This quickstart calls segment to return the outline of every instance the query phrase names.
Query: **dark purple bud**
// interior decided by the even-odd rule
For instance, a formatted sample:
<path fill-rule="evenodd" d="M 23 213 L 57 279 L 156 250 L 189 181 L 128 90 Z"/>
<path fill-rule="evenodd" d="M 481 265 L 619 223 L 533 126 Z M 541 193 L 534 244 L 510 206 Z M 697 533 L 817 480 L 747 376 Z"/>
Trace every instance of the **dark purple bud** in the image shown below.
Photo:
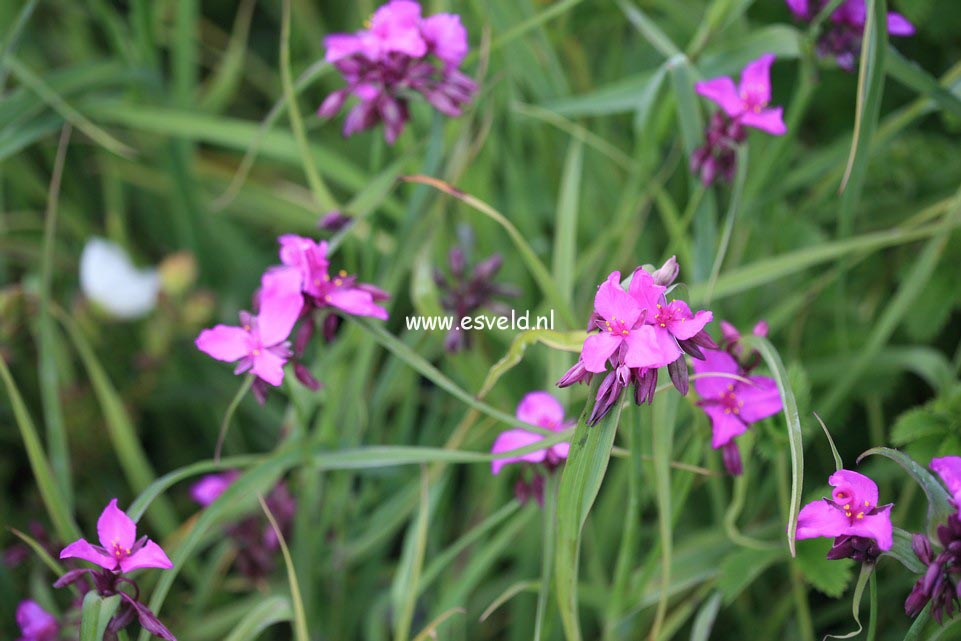
<path fill-rule="evenodd" d="M 502 266 L 503 260 L 501 255 L 496 253 L 477 264 L 473 271 L 473 279 L 476 281 L 485 281 L 489 280 L 495 276 Z"/>
<path fill-rule="evenodd" d="M 654 281 L 657 285 L 664 286 L 669 286 L 675 281 L 679 274 L 679 267 L 676 256 L 671 256 L 663 265 L 652 273 Z"/>
<path fill-rule="evenodd" d="M 743 472 L 743 467 L 739 449 L 734 439 L 722 446 L 722 457 L 726 470 L 733 476 L 740 476 Z"/>
<path fill-rule="evenodd" d="M 308 316 L 298 329 L 295 335 L 294 347 L 293 354 L 298 357 L 302 356 L 315 332 L 315 324 L 312 316 Z"/>
<path fill-rule="evenodd" d="M 930 599 L 923 591 L 920 586 L 920 582 L 917 582 L 905 602 L 905 611 L 908 617 L 916 617 L 924 608 Z"/>
<path fill-rule="evenodd" d="M 313 391 L 318 391 L 323 385 L 317 380 L 306 366 L 299 362 L 294 362 L 294 372 L 296 377 L 304 386 Z"/>
<path fill-rule="evenodd" d="M 353 221 L 353 217 L 344 214 L 338 210 L 333 210 L 322 216 L 318 223 L 318 227 L 323 230 L 333 233 L 338 232 L 350 225 Z"/>
<path fill-rule="evenodd" d="M 708 349 L 718 349 L 718 345 L 714 341 L 710 335 L 706 330 L 701 330 L 691 338 L 688 340 L 700 347 Z"/>
<path fill-rule="evenodd" d="M 515 497 L 519 503 L 524 504 L 531 496 L 531 489 L 527 482 L 522 479 L 518 479 L 514 486 Z"/>
<path fill-rule="evenodd" d="M 705 356 L 699 347 L 690 338 L 685 340 L 678 340 L 678 344 L 685 353 L 699 360 L 705 360 Z"/>
<path fill-rule="evenodd" d="M 539 474 L 535 474 L 532 479 L 530 484 L 531 492 L 533 497 L 541 508 L 544 508 L 544 492 L 545 484 L 544 477 Z"/>
<path fill-rule="evenodd" d="M 56 588 L 63 588 L 79 582 L 85 579 L 89 579 L 89 576 L 96 571 L 85 568 L 83 569 L 77 569 L 68 571 L 57 580 L 52 586 Z"/>
<path fill-rule="evenodd" d="M 451 353 L 455 353 L 467 348 L 470 342 L 468 333 L 464 331 L 459 327 L 454 327 L 446 333 L 444 341 L 444 347 L 447 352 Z"/>
<path fill-rule="evenodd" d="M 648 404 L 652 403 L 656 391 L 658 376 L 658 369 L 650 368 L 642 369 L 638 368 L 632 371 L 632 376 L 634 387 L 634 400 L 637 405 Z"/>
<path fill-rule="evenodd" d="M 318 109 L 317 114 L 318 118 L 327 119 L 331 118 L 337 114 L 343 106 L 348 94 L 347 89 L 341 89 L 330 94 L 322 103 Z"/>
<path fill-rule="evenodd" d="M 921 586 L 925 593 L 932 594 L 933 591 L 937 583 L 941 578 L 942 574 L 942 568 L 940 563 L 934 562 L 929 565 L 926 572 L 921 581 Z"/>
<path fill-rule="evenodd" d="M 562 388 L 567 387 L 576 383 L 589 383 L 592 378 L 593 374 L 584 368 L 583 361 L 579 358 L 577 362 L 557 381 L 556 385 Z"/>
<path fill-rule="evenodd" d="M 682 354 L 674 361 L 668 365 L 668 372 L 671 380 L 676 389 L 680 392 L 682 396 L 686 396 L 689 390 L 689 375 L 687 363 L 685 358 Z"/>
<path fill-rule="evenodd" d="M 370 283 L 356 283 L 355 288 L 369 293 L 375 302 L 385 301 L 390 299 L 390 294 L 386 291 Z"/>
<path fill-rule="evenodd" d="M 924 534 L 917 533 L 912 536 L 912 548 L 917 557 L 924 563 L 929 566 L 933 561 L 933 553 L 929 539 Z"/>
<path fill-rule="evenodd" d="M 335 314 L 329 314 L 324 318 L 322 331 L 324 338 L 327 343 L 331 343 L 335 340 L 337 332 L 341 323 L 340 317 Z"/>
<path fill-rule="evenodd" d="M 258 403 L 262 406 L 266 403 L 269 391 L 269 385 L 264 381 L 258 377 L 259 378 L 255 378 L 251 386 L 251 390 Z"/>
<path fill-rule="evenodd" d="M 174 636 L 159 620 L 148 607 L 142 604 L 137 604 L 136 608 L 140 625 L 147 631 L 153 635 L 167 641 L 177 641 Z"/>

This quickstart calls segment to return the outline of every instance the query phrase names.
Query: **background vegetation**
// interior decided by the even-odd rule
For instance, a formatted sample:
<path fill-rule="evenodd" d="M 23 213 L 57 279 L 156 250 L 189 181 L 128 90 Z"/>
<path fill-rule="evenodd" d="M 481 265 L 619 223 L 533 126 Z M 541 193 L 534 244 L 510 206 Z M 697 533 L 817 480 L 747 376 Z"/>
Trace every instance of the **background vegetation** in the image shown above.
<path fill-rule="evenodd" d="M 608 272 L 678 256 L 689 300 L 744 329 L 765 318 L 797 403 L 804 435 L 804 499 L 821 496 L 834 461 L 811 411 L 825 419 L 849 468 L 869 446 L 904 446 L 925 465 L 932 454 L 961 453 L 961 289 L 958 285 L 961 159 L 958 153 L 961 5 L 950 0 L 896 3 L 919 28 L 916 36 L 881 45 L 858 76 L 815 59 L 810 35 L 777 0 L 601 0 L 425 2 L 425 12 L 458 11 L 469 29 L 473 51 L 465 66 L 483 88 L 466 116 L 448 121 L 418 103 L 405 134 L 389 148 L 378 131 L 341 138 L 342 119 L 321 123 L 313 110 L 342 80 L 322 59 L 324 34 L 359 29 L 376 4 L 293 0 L 286 62 L 281 2 L 48 0 L 0 3 L 3 46 L 0 62 L 0 354 L 12 374 L 0 410 L 0 523 L 25 531 L 36 520 L 58 544 L 92 528 L 101 508 L 112 496 L 146 509 L 143 526 L 170 551 L 178 571 L 145 575 L 141 582 L 162 620 L 184 641 L 243 639 L 296 614 L 282 561 L 270 579 L 251 583 L 232 570 L 223 524 L 259 510 L 254 496 L 285 476 L 299 506 L 290 543 L 310 639 L 408 639 L 434 622 L 441 639 L 500 639 L 563 638 L 562 616 L 575 616 L 584 638 L 798 639 L 851 630 L 852 562 L 826 562 L 827 540 L 802 542 L 792 560 L 783 533 L 789 509 L 792 460 L 783 416 L 754 429 L 743 478 L 729 478 L 709 441 L 709 424 L 692 400 L 661 393 L 652 410 L 628 406 L 620 416 L 615 452 L 589 516 L 562 493 L 559 514 L 514 500 L 515 469 L 493 478 L 483 456 L 503 426 L 488 408 L 511 414 L 523 393 L 552 386 L 574 360 L 572 332 L 583 329 L 596 286 Z M 188 498 L 188 479 L 209 470 L 219 425 L 241 381 L 191 345 L 198 331 L 245 308 L 262 270 L 275 261 L 278 233 L 316 235 L 319 216 L 336 206 L 360 219 L 339 241 L 335 262 L 392 293 L 388 324 L 346 322 L 334 344 L 315 343 L 309 362 L 326 387 L 316 394 L 291 383 L 261 407 L 248 397 L 239 404 L 227 444 L 228 463 L 247 470 L 230 495 L 202 514 Z M 406 333 L 403 316 L 440 310 L 431 270 L 469 229 L 474 259 L 500 251 L 506 259 L 499 280 L 522 288 L 516 309 L 556 310 L 559 336 L 477 333 L 472 350 L 448 355 L 441 333 Z M 779 139 L 752 132 L 735 187 L 701 188 L 686 167 L 711 107 L 693 95 L 694 80 L 732 74 L 763 52 L 775 52 L 773 103 L 785 105 L 790 133 Z M 96 234 L 124 245 L 141 265 L 164 263 L 165 294 L 153 315 L 132 324 L 108 320 L 80 295 L 76 268 L 82 246 Z M 68 606 L 50 568 L 34 557 L 15 568 L 0 566 L 0 636 L 13 636 L 16 601 L 31 595 L 55 612 Z M 880 562 L 877 639 L 903 639 L 910 625 L 902 605 L 916 577 L 891 558 Z M 866 461 L 902 529 L 921 530 L 925 497 L 894 462 Z M 583 516 L 576 612 L 554 579 L 553 534 L 565 545 Z M 504 214 L 502 222 L 429 186 L 398 181 L 413 173 L 439 177 Z M 51 176 L 64 123 L 73 125 L 57 202 L 51 203 Z M 534 278 L 520 245 L 548 268 L 556 299 Z M 558 391 L 572 417 L 580 414 L 587 388 Z M 728 224 L 734 229 L 716 281 L 710 275 Z M 291 639 L 293 627 L 281 622 L 261 637 Z M 309 185 L 313 169 L 329 188 L 330 198 Z M 299 116 L 284 104 L 285 90 L 296 95 Z M 850 156 L 853 170 L 844 192 L 838 190 Z M 175 469 L 177 483 L 155 484 Z M 5 527 L 3 546 L 18 541 Z"/>

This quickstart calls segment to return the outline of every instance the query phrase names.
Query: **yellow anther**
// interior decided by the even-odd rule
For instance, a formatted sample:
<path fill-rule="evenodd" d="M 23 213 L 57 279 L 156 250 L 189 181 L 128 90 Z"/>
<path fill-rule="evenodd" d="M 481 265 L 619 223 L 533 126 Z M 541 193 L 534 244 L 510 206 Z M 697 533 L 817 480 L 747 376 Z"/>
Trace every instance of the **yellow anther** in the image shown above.
<path fill-rule="evenodd" d="M 852 516 L 852 513 L 850 511 L 846 511 L 845 514 L 845 516 L 850 517 Z"/>
<path fill-rule="evenodd" d="M 844 507 L 845 510 L 850 510 L 851 508 L 850 504 L 846 504 Z"/>
<path fill-rule="evenodd" d="M 864 517 L 864 512 L 859 512 L 856 517 L 858 519 L 863 519 Z"/>
<path fill-rule="evenodd" d="M 338 273 L 341 278 L 342 276 L 342 278 L 347 276 L 347 272 L 344 270 L 340 270 Z"/>

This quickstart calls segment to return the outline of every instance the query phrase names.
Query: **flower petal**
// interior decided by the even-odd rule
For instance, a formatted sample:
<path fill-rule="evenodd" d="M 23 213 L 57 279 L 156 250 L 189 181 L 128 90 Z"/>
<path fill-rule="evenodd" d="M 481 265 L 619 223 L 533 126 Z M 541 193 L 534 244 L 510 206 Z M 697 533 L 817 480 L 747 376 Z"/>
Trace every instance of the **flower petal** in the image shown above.
<path fill-rule="evenodd" d="M 804 19 L 808 19 L 811 17 L 809 14 L 808 0 L 786 0 L 790 10 L 799 18 Z"/>
<path fill-rule="evenodd" d="M 747 431 L 748 427 L 742 420 L 727 409 L 718 405 L 708 405 L 703 408 L 710 418 L 712 425 L 712 447 L 717 449 L 723 446 L 736 437 Z"/>
<path fill-rule="evenodd" d="M 287 360 L 270 350 L 260 350 L 260 353 L 252 357 L 252 366 L 251 371 L 260 378 L 266 382 L 274 386 L 278 386 L 282 383 L 284 375 L 283 368 Z"/>
<path fill-rule="evenodd" d="M 766 105 L 771 99 L 770 69 L 775 59 L 775 54 L 766 53 L 757 59 L 747 64 L 742 71 L 739 88 L 739 92 L 741 99 L 754 105 Z"/>
<path fill-rule="evenodd" d="M 516 417 L 523 422 L 554 430 L 562 429 L 564 421 L 564 409 L 560 402 L 551 394 L 545 391 L 533 391 L 523 397 L 516 410 Z"/>
<path fill-rule="evenodd" d="M 748 377 L 752 384 L 738 383 L 736 387 L 736 397 L 744 404 L 740 409 L 740 416 L 746 423 L 753 423 L 778 413 L 782 410 L 783 406 L 782 400 L 775 380 L 767 377 L 753 376 Z"/>
<path fill-rule="evenodd" d="M 667 325 L 668 331 L 680 340 L 685 340 L 690 338 L 699 332 L 709 323 L 713 320 L 713 313 L 709 311 L 699 311 L 695 314 L 692 314 L 690 309 L 684 301 L 679 300 L 675 300 L 668 305 L 668 309 L 671 314 L 672 319 Z"/>
<path fill-rule="evenodd" d="M 520 429 L 511 429 L 499 434 L 492 447 L 491 452 L 495 454 L 509 451 L 532 445 L 544 439 L 541 435 Z M 546 459 L 547 448 L 518 456 L 493 460 L 491 464 L 492 474 L 497 475 L 503 466 L 509 463 L 524 461 L 535 463 L 541 462 Z"/>
<path fill-rule="evenodd" d="M 890 550 L 893 544 L 893 529 L 890 512 L 891 506 L 887 505 L 879 508 L 875 514 L 866 515 L 861 519 L 856 519 L 849 528 L 847 533 L 856 536 L 870 538 L 876 541 L 881 551 Z"/>
<path fill-rule="evenodd" d="M 783 120 L 783 109 L 780 107 L 769 109 L 764 109 L 759 112 L 751 111 L 744 112 L 740 119 L 741 124 L 764 131 L 773 135 L 784 135 L 787 131 L 787 127 Z"/>
<path fill-rule="evenodd" d="M 147 540 L 143 547 L 138 550 L 133 554 L 121 560 L 121 571 L 126 572 L 142 568 L 154 568 L 169 569 L 174 566 L 160 546 L 151 540 Z"/>
<path fill-rule="evenodd" d="M 388 312 L 376 304 L 371 293 L 362 289 L 344 287 L 331 290 L 325 297 L 324 301 L 328 304 L 355 316 L 367 316 L 387 320 Z"/>
<path fill-rule="evenodd" d="M 821 537 L 827 537 L 831 538 L 849 533 L 850 521 L 840 510 L 824 498 L 805 505 L 799 512 L 795 539 L 805 539 Z"/>
<path fill-rule="evenodd" d="M 624 324 L 627 329 L 631 329 L 640 317 L 642 310 L 635 299 L 622 288 L 620 282 L 620 272 L 616 271 L 610 274 L 605 282 L 600 285 L 595 296 L 594 305 L 596 311 L 606 320 L 612 322 L 616 321 Z"/>
<path fill-rule="evenodd" d="M 650 315 L 653 315 L 654 311 L 664 298 L 664 293 L 667 287 L 657 284 L 652 274 L 640 267 L 635 270 L 630 282 L 628 290 L 629 295 L 634 298 L 642 309 L 649 311 Z"/>
<path fill-rule="evenodd" d="M 961 508 L 961 456 L 944 456 L 946 457 L 933 458 L 930 463 L 930 468 L 938 474 L 953 497 L 957 505 Z"/>
<path fill-rule="evenodd" d="M 733 80 L 729 77 L 721 77 L 696 83 L 694 88 L 698 94 L 718 104 L 725 113 L 732 117 L 738 116 L 744 109 L 744 102 L 739 95 Z"/>
<path fill-rule="evenodd" d="M 411 0 L 394 0 L 377 9 L 372 16 L 370 32 L 381 40 L 381 44 L 384 53 L 395 52 L 404 54 L 418 59 L 427 53 L 427 45 L 420 32 L 421 9 L 420 4 Z"/>
<path fill-rule="evenodd" d="M 455 14 L 440 13 L 431 16 L 423 20 L 420 26 L 422 35 L 427 42 L 433 54 L 438 58 L 449 65 L 455 67 L 462 62 L 468 51 L 467 31 L 462 24 L 459 16 Z"/>
<path fill-rule="evenodd" d="M 680 354 L 680 349 L 675 342 L 666 331 L 660 330 L 651 325 L 644 325 L 631 331 L 626 340 L 628 346 L 624 364 L 633 368 L 657 368 L 665 366 L 677 359 Z"/>
<path fill-rule="evenodd" d="M 117 505 L 117 499 L 113 498 L 99 517 L 97 525 L 98 537 L 103 548 L 110 552 L 117 546 L 125 550 L 131 549 L 136 541 L 136 524 Z"/>
<path fill-rule="evenodd" d="M 715 376 L 704 376 L 711 373 L 735 374 L 739 373 L 739 367 L 735 359 L 727 352 L 720 350 L 703 350 L 705 360 L 693 359 L 693 365 L 694 371 L 697 376 L 694 381 L 695 392 L 703 399 L 714 399 L 726 392 L 738 382 L 734 378 Z"/>
<path fill-rule="evenodd" d="M 600 333 L 596 334 L 592 334 L 585 339 L 582 349 L 581 358 L 585 369 L 590 372 L 599 373 L 606 371 L 607 367 L 607 362 L 611 355 L 615 352 L 622 342 L 623 338 L 619 336 L 614 336 L 608 333 Z"/>
<path fill-rule="evenodd" d="M 570 443 L 566 442 L 562 442 L 552 446 L 551 450 L 555 457 L 559 459 L 566 460 L 569 454 Z"/>
<path fill-rule="evenodd" d="M 231 362 L 238 360 L 249 353 L 249 333 L 239 327 L 224 325 L 220 324 L 211 329 L 206 329 L 201 332 L 195 341 L 195 345 L 199 350 L 220 361 Z"/>
<path fill-rule="evenodd" d="M 363 40 L 355 34 L 336 33 L 328 35 L 324 38 L 323 43 L 325 50 L 325 57 L 326 61 L 332 63 L 355 54 L 364 52 Z"/>
<path fill-rule="evenodd" d="M 112 570 L 116 568 L 117 564 L 116 559 L 102 553 L 84 539 L 80 539 L 66 546 L 60 553 L 59 559 L 76 558 L 88 561 L 108 570 Z"/>
<path fill-rule="evenodd" d="M 267 270 L 262 276 L 260 296 L 260 306 L 257 325 L 261 341 L 266 348 L 285 341 L 289 336 L 303 309 L 304 299 L 301 289 L 302 277 L 300 271 L 294 268 L 285 267 Z"/>
<path fill-rule="evenodd" d="M 16 621 L 24 636 L 20 641 L 38 641 L 53 640 L 58 638 L 59 625 L 56 618 L 41 607 L 37 602 L 28 599 L 20 602 L 16 610 Z"/>
<path fill-rule="evenodd" d="M 907 18 L 900 14 L 895 12 L 889 12 L 887 18 L 888 34 L 894 36 L 913 36 L 916 30 L 914 26 Z"/>
<path fill-rule="evenodd" d="M 839 505 L 843 505 L 853 501 L 857 508 L 866 507 L 873 508 L 878 505 L 878 488 L 874 481 L 868 477 L 857 472 L 842 469 L 829 476 L 829 484 L 836 489 L 832 493 L 834 501 Z"/>

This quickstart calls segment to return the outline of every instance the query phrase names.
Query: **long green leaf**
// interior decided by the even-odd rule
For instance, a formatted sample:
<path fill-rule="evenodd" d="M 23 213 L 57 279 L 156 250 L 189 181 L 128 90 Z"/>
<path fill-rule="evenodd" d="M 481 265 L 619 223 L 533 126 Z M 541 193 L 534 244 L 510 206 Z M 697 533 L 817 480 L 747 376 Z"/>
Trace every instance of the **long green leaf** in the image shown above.
<path fill-rule="evenodd" d="M 761 355 L 775 378 L 782 401 L 791 456 L 791 488 L 789 514 L 787 528 L 788 546 L 792 557 L 796 555 L 795 541 L 797 522 L 803 487 L 804 457 L 801 426 L 796 399 L 780 356 L 768 340 L 757 336 L 752 336 L 741 339 L 747 349 L 756 349 Z"/>
<path fill-rule="evenodd" d="M 17 425 L 26 450 L 28 459 L 43 501 L 59 538 L 63 541 L 71 541 L 80 537 L 79 530 L 67 505 L 48 461 L 33 421 L 7 366 L 6 362 L 0 354 L 0 374 L 7 392 Z"/>
<path fill-rule="evenodd" d="M 621 403 L 611 409 L 605 418 L 592 427 L 587 425 L 596 392 L 600 383 L 599 377 L 595 377 L 587 403 L 580 416 L 561 478 L 558 493 L 558 509 L 557 536 L 555 554 L 555 586 L 559 608 L 566 638 L 570 641 L 581 641 L 578 607 L 578 576 L 581 536 L 584 524 L 593 505 L 606 472 L 621 412 Z"/>

